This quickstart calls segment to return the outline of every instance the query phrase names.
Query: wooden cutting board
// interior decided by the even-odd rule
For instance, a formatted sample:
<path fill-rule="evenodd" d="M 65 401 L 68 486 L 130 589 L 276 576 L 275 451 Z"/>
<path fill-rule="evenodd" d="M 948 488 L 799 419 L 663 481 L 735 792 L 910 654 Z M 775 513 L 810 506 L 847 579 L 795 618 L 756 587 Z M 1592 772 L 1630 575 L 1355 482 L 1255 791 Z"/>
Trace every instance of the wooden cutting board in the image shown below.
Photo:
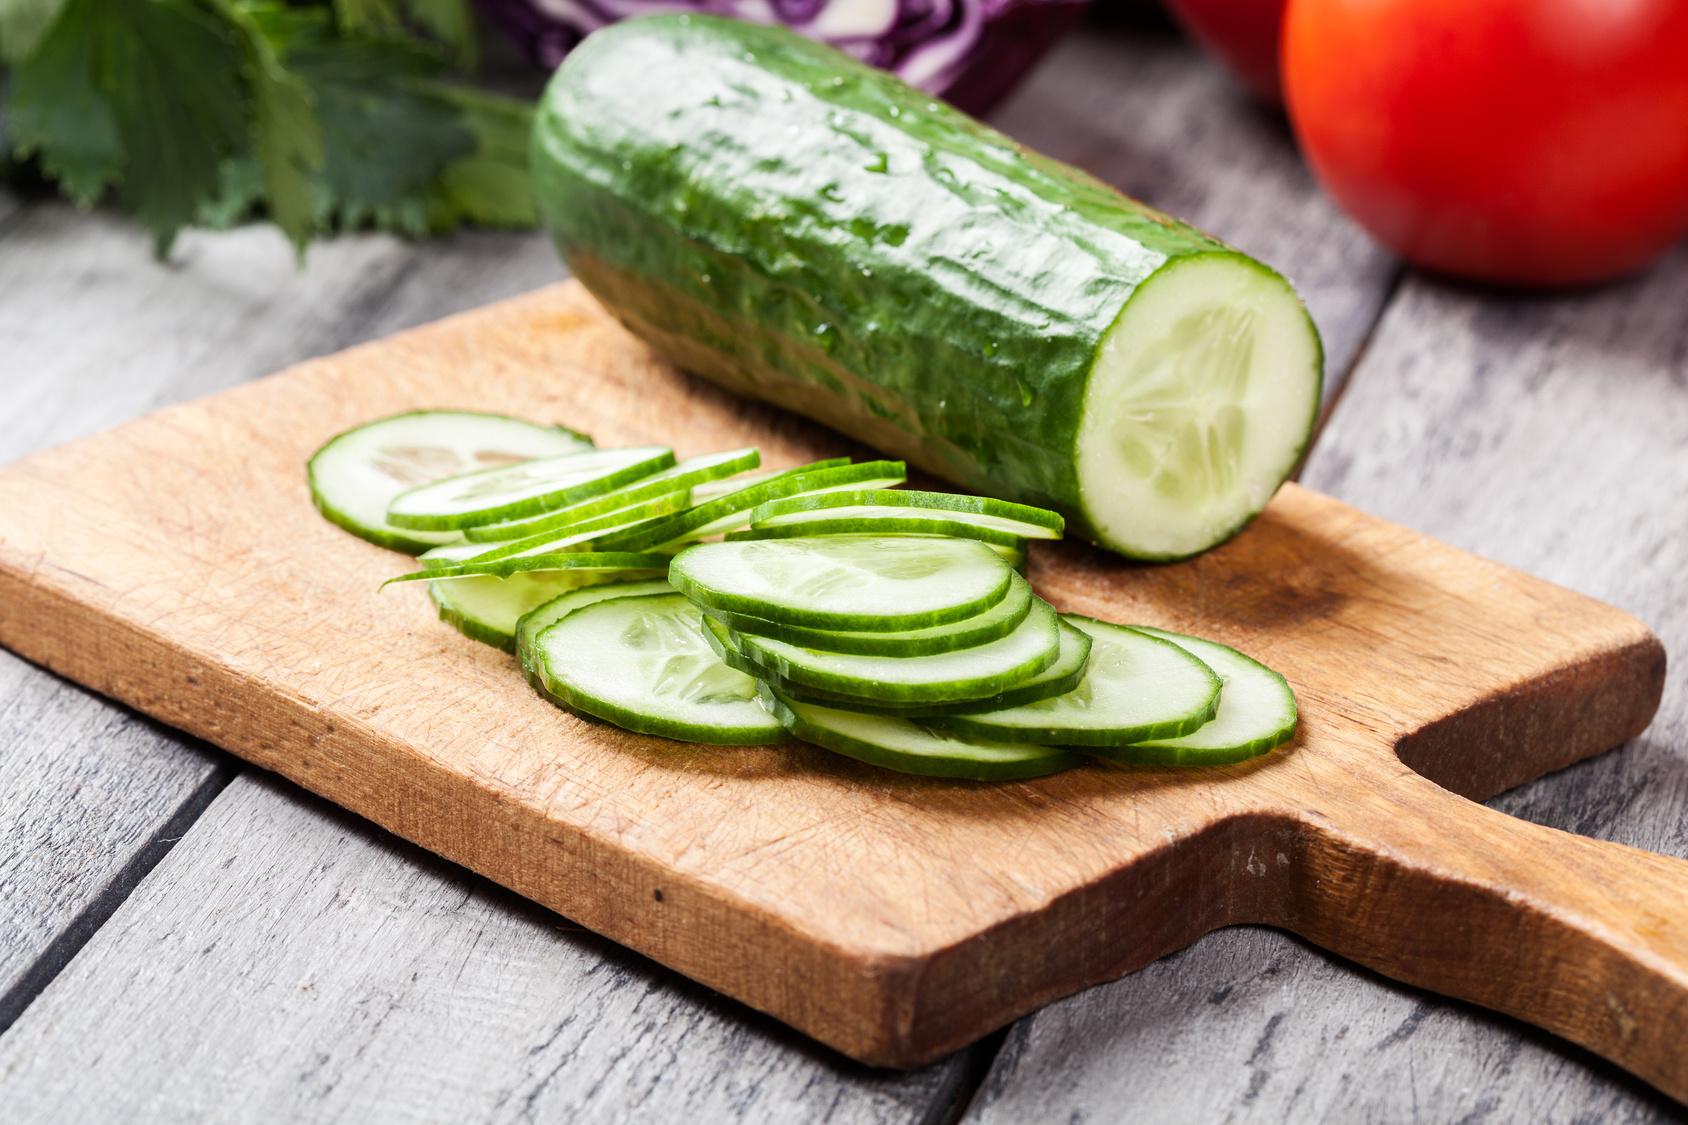
<path fill-rule="evenodd" d="M 304 460 L 334 432 L 399 410 L 457 406 L 570 423 L 606 445 L 665 443 L 680 457 L 754 443 L 770 467 L 866 451 L 815 425 L 726 395 L 660 364 L 571 283 L 343 353 L 29 458 L 0 470 L 0 644 L 281 775 L 870 1064 L 918 1066 L 1060 995 L 1133 970 L 1222 925 L 1273 923 L 1396 978 L 1516 1014 L 1595 1050 L 1682 1099 L 1688 1089 L 1688 863 L 1526 824 L 1472 802 L 1638 735 L 1659 702 L 1666 657 L 1656 637 L 1626 614 L 1289 485 L 1238 539 L 1190 563 L 1140 567 L 1076 543 L 1034 547 L 1030 578 L 1057 608 L 1197 633 L 1232 644 L 1286 673 L 1302 705 L 1301 731 L 1290 745 L 1239 767 L 1182 771 L 1097 764 L 1027 783 L 961 783 L 891 774 L 805 745 L 725 749 L 667 742 L 576 719 L 534 696 L 507 656 L 439 624 L 420 587 L 376 588 L 412 562 L 348 536 L 315 515 L 304 484 Z"/>

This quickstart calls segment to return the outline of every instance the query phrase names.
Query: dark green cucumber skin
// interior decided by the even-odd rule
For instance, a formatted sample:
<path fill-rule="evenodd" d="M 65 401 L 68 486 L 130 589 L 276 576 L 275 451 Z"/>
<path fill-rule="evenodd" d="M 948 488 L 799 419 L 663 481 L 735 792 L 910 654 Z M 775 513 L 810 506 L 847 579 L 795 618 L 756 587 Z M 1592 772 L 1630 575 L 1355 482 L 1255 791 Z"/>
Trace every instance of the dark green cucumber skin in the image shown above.
<path fill-rule="evenodd" d="M 1086 385 L 1100 342 L 1139 284 L 1169 262 L 1201 255 L 1228 255 L 1270 271 L 1207 235 L 1137 203 L 1084 173 L 1024 149 L 994 130 L 889 76 L 782 29 L 705 16 L 671 14 L 624 21 L 593 34 L 569 56 L 545 92 L 533 135 L 533 168 L 540 211 L 570 269 L 619 320 L 672 361 L 730 389 L 804 413 L 971 490 L 1058 510 L 1080 536 L 1098 538 L 1084 516 L 1073 449 Z"/>

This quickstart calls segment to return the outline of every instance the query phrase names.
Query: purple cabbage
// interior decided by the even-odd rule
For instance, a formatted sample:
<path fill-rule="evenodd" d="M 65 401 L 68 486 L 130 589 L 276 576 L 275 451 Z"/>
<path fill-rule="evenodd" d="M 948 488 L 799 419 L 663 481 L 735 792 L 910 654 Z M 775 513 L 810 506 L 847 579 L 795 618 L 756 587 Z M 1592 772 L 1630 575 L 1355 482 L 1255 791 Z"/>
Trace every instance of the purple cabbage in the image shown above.
<path fill-rule="evenodd" d="M 780 23 L 807 37 L 825 42 L 864 62 L 895 72 L 903 80 L 975 114 L 984 112 L 1008 90 L 1054 40 L 1075 23 L 1087 0 L 478 0 L 484 14 L 540 64 L 554 68 L 586 34 L 624 18 L 670 11 L 706 12 L 761 23 Z"/>

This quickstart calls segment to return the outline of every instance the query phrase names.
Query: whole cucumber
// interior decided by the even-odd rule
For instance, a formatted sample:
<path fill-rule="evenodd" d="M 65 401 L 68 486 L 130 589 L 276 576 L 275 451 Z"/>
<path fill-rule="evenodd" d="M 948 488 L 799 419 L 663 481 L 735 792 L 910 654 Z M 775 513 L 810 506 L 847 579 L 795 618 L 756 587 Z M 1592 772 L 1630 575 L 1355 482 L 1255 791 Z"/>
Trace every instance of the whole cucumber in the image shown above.
<path fill-rule="evenodd" d="M 699 15 L 664 15 L 622 22 L 591 35 L 554 75 L 536 119 L 532 159 L 540 209 L 569 268 L 620 321 L 674 363 L 735 391 L 799 411 L 973 491 L 1062 511 L 1073 531 L 1132 558 L 1185 558 L 1231 536 L 1264 507 L 1304 451 L 1318 408 L 1323 357 L 1317 331 L 1283 277 L 1221 242 L 1130 199 L 1080 171 L 1025 150 L 997 132 L 889 76 L 782 29 Z"/>

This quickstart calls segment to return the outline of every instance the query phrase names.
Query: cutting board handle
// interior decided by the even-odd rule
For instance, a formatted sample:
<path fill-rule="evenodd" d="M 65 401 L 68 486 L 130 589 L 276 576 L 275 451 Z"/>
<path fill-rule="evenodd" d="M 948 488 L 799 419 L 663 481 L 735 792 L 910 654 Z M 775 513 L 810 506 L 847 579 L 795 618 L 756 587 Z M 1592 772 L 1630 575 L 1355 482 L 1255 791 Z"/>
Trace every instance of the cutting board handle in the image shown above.
<path fill-rule="evenodd" d="M 1680 1100 L 1688 1102 L 1688 862 L 1532 824 L 1468 801 L 1404 770 L 1359 798 L 1365 805 L 1340 816 L 1304 809 L 1293 837 L 1295 859 L 1279 854 L 1286 876 L 1280 924 L 1337 953 L 1399 980 L 1505 1012 L 1580 1044 Z"/>

